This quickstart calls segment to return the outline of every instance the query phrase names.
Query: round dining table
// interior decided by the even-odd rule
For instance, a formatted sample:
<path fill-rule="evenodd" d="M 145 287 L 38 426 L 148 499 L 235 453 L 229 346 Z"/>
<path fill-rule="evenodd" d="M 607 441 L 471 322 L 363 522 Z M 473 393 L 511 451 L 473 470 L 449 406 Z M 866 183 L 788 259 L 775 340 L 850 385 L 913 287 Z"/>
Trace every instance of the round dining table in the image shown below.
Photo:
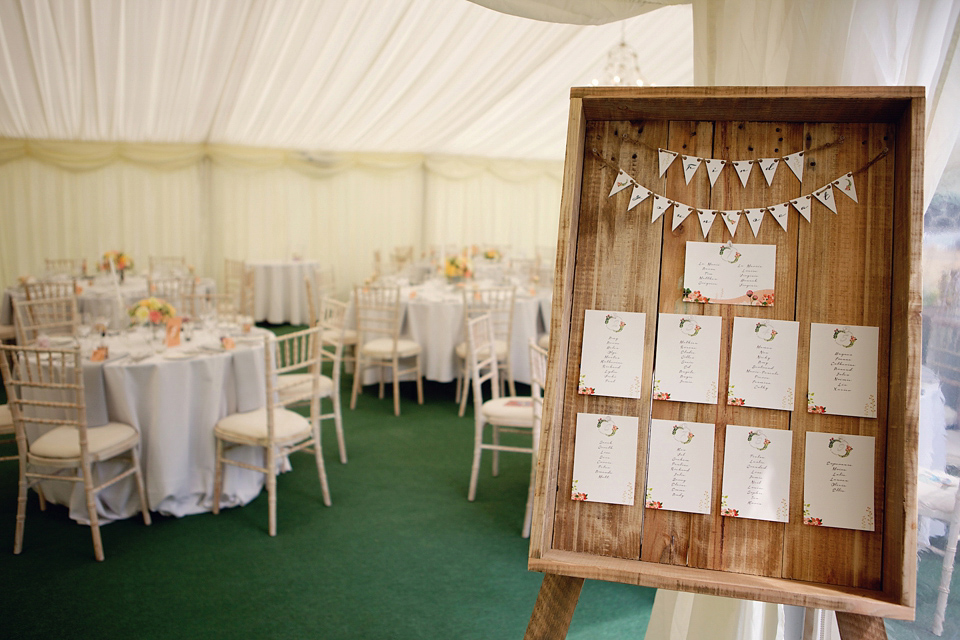
<path fill-rule="evenodd" d="M 463 292 L 464 284 L 449 284 L 436 280 L 413 286 L 400 284 L 401 324 L 401 337 L 412 339 L 421 345 L 421 365 L 423 376 L 428 380 L 446 383 L 456 380 L 462 361 L 455 354 L 456 346 L 465 340 Z M 540 299 L 534 289 L 516 287 L 510 351 L 515 382 L 530 382 L 529 351 L 529 339 L 536 341 L 543 328 Z M 371 368 L 364 372 L 364 384 L 372 384 L 378 380 L 378 370 Z M 353 329 L 356 325 L 354 306 L 352 300 L 347 316 L 347 325 Z"/>
<path fill-rule="evenodd" d="M 106 362 L 91 362 L 88 355 L 83 358 L 87 425 L 98 426 L 113 421 L 132 425 L 141 435 L 141 459 L 149 509 L 166 515 L 183 516 L 212 510 L 215 463 L 214 427 L 219 420 L 231 414 L 259 409 L 265 403 L 264 358 L 264 336 L 271 332 L 253 327 L 247 335 L 234 328 L 216 327 L 209 330 L 195 330 L 190 341 L 183 340 L 178 347 L 163 348 L 150 330 L 140 328 L 104 339 L 110 351 Z M 140 507 L 133 477 L 129 477 L 97 494 L 97 510 L 102 521 L 126 518 L 139 513 Z M 220 506 L 239 506 L 255 499 L 265 482 L 262 474 L 227 465 Z M 69 505 L 71 519 L 89 523 L 82 486 L 73 483 L 44 481 L 44 495 L 53 502 Z M 262 448 L 238 446 L 230 452 L 231 457 L 252 464 L 262 463 Z M 231 333 L 236 346 L 228 351 L 221 346 L 220 336 Z M 99 336 L 84 338 L 84 354 L 102 341 Z M 105 465 L 125 465 L 120 461 L 108 461 L 95 464 L 94 473 L 107 472 Z M 27 437 L 39 437 L 39 430 Z"/>
<path fill-rule="evenodd" d="M 247 260 L 246 265 L 254 270 L 254 320 L 258 322 L 265 321 L 275 325 L 287 323 L 301 325 L 309 323 L 309 315 L 305 289 L 305 278 L 312 278 L 320 263 L 310 260 Z"/>

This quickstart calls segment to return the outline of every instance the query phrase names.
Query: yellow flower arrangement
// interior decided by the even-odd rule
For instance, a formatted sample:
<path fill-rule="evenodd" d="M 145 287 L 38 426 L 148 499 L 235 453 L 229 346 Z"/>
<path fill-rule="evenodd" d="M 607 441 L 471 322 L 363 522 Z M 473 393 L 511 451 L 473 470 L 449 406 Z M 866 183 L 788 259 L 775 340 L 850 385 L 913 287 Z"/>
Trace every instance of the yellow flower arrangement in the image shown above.
<path fill-rule="evenodd" d="M 490 261 L 499 262 L 502 258 L 500 251 L 494 248 L 486 250 L 483 255 L 486 260 Z"/>
<path fill-rule="evenodd" d="M 176 312 L 175 308 L 162 299 L 154 297 L 150 297 L 141 300 L 129 309 L 129 314 L 133 321 L 140 324 L 164 324 L 166 320 L 175 316 Z"/>
<path fill-rule="evenodd" d="M 99 267 L 100 271 L 110 271 L 110 263 L 113 262 L 114 266 L 117 271 L 124 271 L 133 267 L 134 263 L 133 259 L 127 254 L 121 251 L 111 250 L 105 252 L 102 257 Z"/>
<path fill-rule="evenodd" d="M 444 273 L 447 278 L 469 278 L 472 274 L 469 261 L 465 258 L 460 256 L 451 256 L 445 262 Z"/>

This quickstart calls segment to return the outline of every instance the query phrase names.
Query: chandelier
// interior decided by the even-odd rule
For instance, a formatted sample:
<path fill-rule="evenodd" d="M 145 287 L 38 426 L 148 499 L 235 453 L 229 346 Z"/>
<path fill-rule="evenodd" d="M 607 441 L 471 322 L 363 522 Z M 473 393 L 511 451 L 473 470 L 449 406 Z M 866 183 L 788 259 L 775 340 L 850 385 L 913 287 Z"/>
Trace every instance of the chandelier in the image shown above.
<path fill-rule="evenodd" d="M 609 50 L 605 67 L 601 76 L 592 80 L 592 86 L 604 85 L 621 86 L 642 86 L 646 84 L 640 71 L 637 52 L 625 41 L 625 24 L 621 21 L 621 37 L 620 42 Z"/>

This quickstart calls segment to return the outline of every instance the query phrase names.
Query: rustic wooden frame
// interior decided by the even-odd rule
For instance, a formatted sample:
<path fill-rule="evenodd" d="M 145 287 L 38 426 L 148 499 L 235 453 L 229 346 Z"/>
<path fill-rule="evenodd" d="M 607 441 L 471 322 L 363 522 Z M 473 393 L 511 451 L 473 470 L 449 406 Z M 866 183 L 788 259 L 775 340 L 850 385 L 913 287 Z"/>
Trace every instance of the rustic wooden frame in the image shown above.
<path fill-rule="evenodd" d="M 921 324 L 922 171 L 924 96 L 922 87 L 779 87 L 615 88 L 573 88 L 571 98 L 551 326 L 551 341 L 528 568 L 565 577 L 597 579 L 900 619 L 914 618 L 916 567 L 916 476 Z M 677 166 L 660 178 L 654 161 L 633 154 L 639 143 L 712 158 L 715 146 L 738 149 L 751 134 L 767 142 L 777 124 L 806 150 L 829 142 L 823 132 L 833 130 L 862 132 L 864 141 L 817 156 L 829 165 L 813 178 L 834 178 L 876 156 L 880 144 L 890 151 L 875 167 L 880 178 L 858 177 L 862 207 L 832 219 L 816 218 L 803 230 L 792 216 L 787 234 L 768 219 L 758 238 L 738 230 L 737 241 L 778 243 L 777 293 L 785 302 L 769 316 L 824 323 L 815 312 L 830 300 L 814 286 L 824 270 L 836 264 L 848 265 L 865 285 L 857 318 L 881 325 L 881 375 L 878 420 L 824 416 L 756 409 L 736 415 L 778 428 L 876 434 L 878 441 L 877 533 L 807 528 L 797 522 L 802 498 L 802 438 L 795 437 L 789 525 L 756 521 L 720 522 L 716 506 L 710 516 L 658 513 L 647 523 L 641 499 L 634 507 L 570 501 L 564 482 L 572 464 L 572 426 L 577 411 L 604 411 L 639 416 L 643 425 L 651 416 L 711 422 L 710 411 L 722 416 L 724 407 L 649 402 L 657 311 L 749 316 L 759 315 L 750 307 L 705 310 L 678 300 L 676 252 L 685 240 L 703 240 L 694 216 L 673 231 L 662 220 L 610 234 L 613 224 L 627 219 L 624 203 L 607 197 L 617 163 L 645 185 L 695 206 L 716 208 L 767 205 L 786 200 L 769 192 L 765 203 L 717 202 L 703 171 L 685 186 Z M 620 308 L 654 317 L 647 331 L 643 401 L 589 397 L 575 393 L 584 308 Z M 838 244 L 835 224 L 843 217 L 863 238 L 851 250 Z M 807 327 L 801 327 L 797 397 L 805 397 Z M 641 488 L 646 472 L 646 441 L 641 434 L 637 482 Z M 837 562 L 836 575 L 811 567 L 814 556 Z M 707 241 L 727 241 L 730 233 L 716 222 Z M 720 381 L 725 380 L 730 330 L 726 323 Z M 782 277 L 779 265 L 796 259 L 796 278 Z M 723 424 L 718 426 L 716 469 L 722 465 Z M 754 563 L 748 554 L 756 547 L 769 562 Z M 773 148 L 758 148 L 752 158 L 774 153 Z M 781 139 L 782 155 L 798 150 Z M 714 474 L 716 504 L 719 498 L 719 473 Z M 656 281 L 656 294 L 639 283 Z M 803 194 L 811 192 L 805 174 Z M 600 258 L 598 246 L 611 253 Z M 887 245 L 888 257 L 876 254 Z M 628 257 L 640 251 L 643 261 Z"/>

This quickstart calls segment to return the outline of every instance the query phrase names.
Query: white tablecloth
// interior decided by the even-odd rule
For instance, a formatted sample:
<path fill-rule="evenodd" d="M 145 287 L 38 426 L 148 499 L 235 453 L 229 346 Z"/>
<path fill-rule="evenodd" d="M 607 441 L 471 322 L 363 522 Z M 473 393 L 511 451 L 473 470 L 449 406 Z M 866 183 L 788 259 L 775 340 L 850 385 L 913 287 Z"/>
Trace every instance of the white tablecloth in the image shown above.
<path fill-rule="evenodd" d="M 204 344 L 214 349 L 220 340 L 212 333 L 198 332 L 191 342 L 138 362 L 126 354 L 148 351 L 147 332 L 108 339 L 112 358 L 105 364 L 85 362 L 84 372 L 89 425 L 96 426 L 110 420 L 130 424 L 141 433 L 141 459 L 150 509 L 167 515 L 182 516 L 211 510 L 215 462 L 214 424 L 227 415 L 263 407 L 265 396 L 263 347 L 260 340 L 267 331 L 256 329 L 232 351 L 199 351 Z M 132 476 L 98 493 L 98 512 L 103 521 L 129 517 L 139 512 L 140 504 Z M 220 506 L 226 507 L 246 504 L 259 494 L 265 481 L 262 474 L 227 465 Z M 46 482 L 43 489 L 48 499 L 70 506 L 70 517 L 81 522 L 89 522 L 81 486 L 63 482 Z M 259 465 L 262 461 L 262 448 L 245 447 L 234 450 L 232 457 Z M 109 461 L 96 465 L 95 474 L 107 464 L 118 470 L 124 463 Z M 197 354 L 187 359 L 173 359 L 189 351 Z"/>
<path fill-rule="evenodd" d="M 247 261 L 247 266 L 254 269 L 255 286 L 254 317 L 255 321 L 266 321 L 273 324 L 308 324 L 309 317 L 305 291 L 305 277 L 313 277 L 314 270 L 320 265 L 315 261 L 297 261 L 262 260 L 258 261 Z"/>
<path fill-rule="evenodd" d="M 77 295 L 78 312 L 87 313 L 94 317 L 102 316 L 113 320 L 118 313 L 117 304 L 116 287 L 110 277 L 100 276 L 91 280 L 81 279 L 76 282 L 83 290 Z M 120 286 L 120 292 L 124 305 L 128 307 L 147 296 L 148 282 L 145 276 L 127 276 Z M 25 295 L 22 287 L 8 287 L 4 292 L 2 304 L 0 308 L 0 324 L 13 324 L 12 299 L 23 300 Z M 216 288 L 215 282 L 210 278 L 199 278 L 197 282 L 197 293 L 215 292 Z"/>
<path fill-rule="evenodd" d="M 444 383 L 454 381 L 457 376 L 457 358 L 455 352 L 456 345 L 465 340 L 464 331 L 464 309 L 462 295 L 458 287 L 439 286 L 432 283 L 413 287 L 403 286 L 400 293 L 403 317 L 400 336 L 416 340 L 422 346 L 421 365 L 425 379 Z M 510 348 L 515 381 L 529 383 L 530 379 L 528 343 L 531 338 L 535 341 L 542 326 L 540 315 L 540 301 L 527 290 L 521 288 L 516 295 L 514 308 L 513 329 Z M 365 373 L 364 384 L 370 384 L 378 380 L 376 370 L 371 369 Z M 348 326 L 355 327 L 355 316 L 352 303 L 347 320 Z"/>

